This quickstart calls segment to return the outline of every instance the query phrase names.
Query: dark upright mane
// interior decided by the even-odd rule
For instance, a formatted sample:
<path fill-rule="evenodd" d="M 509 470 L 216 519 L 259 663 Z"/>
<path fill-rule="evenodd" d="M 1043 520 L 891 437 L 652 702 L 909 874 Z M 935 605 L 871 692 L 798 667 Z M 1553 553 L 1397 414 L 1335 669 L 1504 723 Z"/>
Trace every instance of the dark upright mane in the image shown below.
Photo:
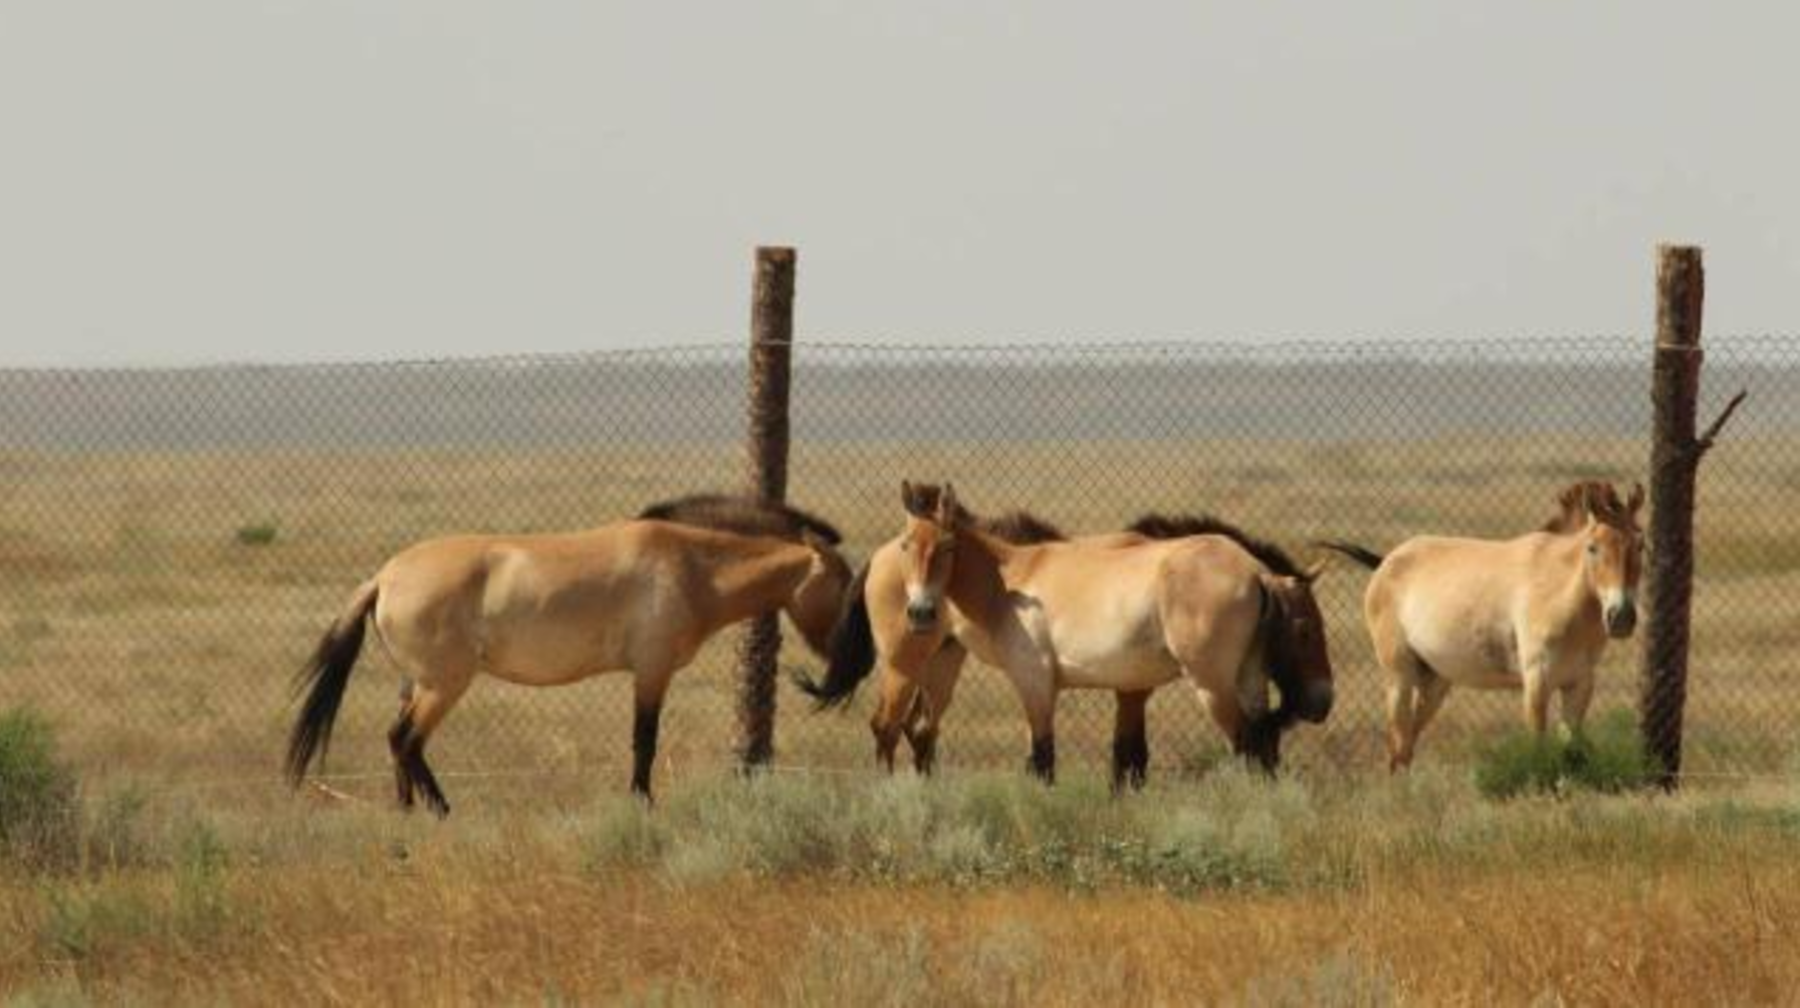
<path fill-rule="evenodd" d="M 842 537 L 836 528 L 814 515 L 794 507 L 744 496 L 709 493 L 702 493 L 666 500 L 646 507 L 636 516 L 640 519 L 657 520 L 754 536 L 766 536 L 794 540 L 809 532 L 832 545 L 840 544 Z"/>
<path fill-rule="evenodd" d="M 1013 510 L 992 518 L 975 518 L 975 525 L 980 531 L 1015 545 L 1032 545 L 1048 542 L 1066 541 L 1067 537 L 1059 528 L 1028 512 L 1021 510 Z"/>
<path fill-rule="evenodd" d="M 1585 526 L 1587 515 L 1591 512 L 1598 521 L 1621 528 L 1628 528 L 1631 524 L 1630 513 L 1614 487 L 1608 482 L 1590 480 L 1573 483 L 1557 495 L 1558 513 L 1541 527 L 1542 531 L 1554 533 L 1572 532 Z"/>
<path fill-rule="evenodd" d="M 1272 543 L 1255 537 L 1228 522 L 1210 515 L 1169 515 L 1151 512 L 1137 519 L 1125 530 L 1153 539 L 1171 539 L 1199 535 L 1220 535 L 1235 541 L 1273 573 L 1287 577 L 1305 578 L 1305 572 L 1284 550 Z"/>
<path fill-rule="evenodd" d="M 1063 531 L 1047 521 L 1027 511 L 1012 510 L 991 518 L 980 517 L 971 512 L 958 501 L 955 506 L 955 519 L 959 525 L 966 525 L 1014 545 L 1030 545 L 1054 541 L 1066 541 L 1067 537 Z M 907 509 L 912 513 L 928 515 L 936 513 L 943 488 L 937 484 L 915 483 L 908 485 Z"/>

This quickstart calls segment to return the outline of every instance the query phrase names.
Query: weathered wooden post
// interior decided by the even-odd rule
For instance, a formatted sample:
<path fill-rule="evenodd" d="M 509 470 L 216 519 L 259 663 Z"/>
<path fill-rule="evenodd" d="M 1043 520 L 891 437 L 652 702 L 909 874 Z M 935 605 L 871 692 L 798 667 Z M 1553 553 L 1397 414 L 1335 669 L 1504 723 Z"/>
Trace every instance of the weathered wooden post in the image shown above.
<path fill-rule="evenodd" d="M 1647 532 L 1648 560 L 1643 576 L 1644 618 L 1639 690 L 1639 723 L 1647 750 L 1660 766 L 1659 783 L 1668 790 L 1679 783 L 1690 635 L 1695 489 L 1699 462 L 1746 393 L 1739 392 L 1702 436 L 1696 437 L 1696 417 L 1703 352 L 1700 346 L 1704 292 L 1702 253 L 1699 247 L 1664 245 L 1658 247 L 1656 337 L 1652 393 L 1653 425 L 1650 465 L 1650 512 Z"/>
<path fill-rule="evenodd" d="M 789 445 L 789 398 L 796 263 L 795 249 L 780 247 L 758 247 L 755 258 L 748 387 L 748 492 L 765 500 L 780 502 L 785 500 Z M 738 704 L 740 734 L 738 752 L 743 770 L 753 770 L 772 761 L 779 651 L 781 642 L 779 616 L 772 614 L 753 621 L 739 643 L 740 677 Z"/>

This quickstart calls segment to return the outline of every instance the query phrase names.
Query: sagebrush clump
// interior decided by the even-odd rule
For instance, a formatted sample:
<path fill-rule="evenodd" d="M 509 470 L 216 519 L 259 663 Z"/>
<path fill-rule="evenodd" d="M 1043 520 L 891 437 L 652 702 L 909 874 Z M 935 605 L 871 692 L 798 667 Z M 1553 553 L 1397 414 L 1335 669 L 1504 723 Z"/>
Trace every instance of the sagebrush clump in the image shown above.
<path fill-rule="evenodd" d="M 35 863 L 71 860 L 78 854 L 80 826 L 79 786 L 75 773 L 57 756 L 54 734 L 49 723 L 30 709 L 16 709 L 0 714 L 0 856 Z"/>

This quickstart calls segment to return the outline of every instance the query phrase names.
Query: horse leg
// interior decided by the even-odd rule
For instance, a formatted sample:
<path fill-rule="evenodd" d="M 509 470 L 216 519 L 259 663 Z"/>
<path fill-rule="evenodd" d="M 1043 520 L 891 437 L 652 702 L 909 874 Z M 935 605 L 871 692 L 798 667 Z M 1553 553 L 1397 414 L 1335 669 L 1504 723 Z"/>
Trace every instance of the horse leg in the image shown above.
<path fill-rule="evenodd" d="M 1386 711 L 1388 726 L 1387 737 L 1390 773 L 1397 772 L 1410 766 L 1414 756 L 1419 727 L 1416 716 L 1420 703 L 1417 686 L 1413 677 L 1404 673 L 1397 673 L 1391 677 L 1387 688 Z"/>
<path fill-rule="evenodd" d="M 633 794 L 640 795 L 647 803 L 652 800 L 652 770 L 657 750 L 661 709 L 673 672 L 672 668 L 652 671 L 638 671 L 634 678 L 633 765 L 630 788 Z"/>
<path fill-rule="evenodd" d="M 931 775 L 935 766 L 935 747 L 942 719 L 951 702 L 967 652 L 961 645 L 948 639 L 927 663 L 913 711 L 914 721 L 908 734 L 909 741 L 913 749 L 915 771 L 923 775 Z"/>
<path fill-rule="evenodd" d="M 429 682 L 415 681 L 409 702 L 389 733 L 390 748 L 395 758 L 401 804 L 409 809 L 412 805 L 415 788 L 432 811 L 441 818 L 448 816 L 450 805 L 424 757 L 424 748 L 431 735 L 470 684 L 473 675 L 463 674 L 440 677 Z"/>
<path fill-rule="evenodd" d="M 1054 729 L 1057 689 L 1053 670 L 1036 660 L 1027 662 L 1010 662 L 1004 667 L 1023 708 L 1031 732 L 1031 750 L 1027 765 L 1027 772 L 1049 785 L 1055 782 L 1056 751 Z"/>
<path fill-rule="evenodd" d="M 1406 769 L 1413 761 L 1419 735 L 1445 699 L 1450 684 L 1427 665 L 1398 635 L 1377 633 L 1377 658 L 1388 673 L 1386 704 L 1387 744 L 1390 773 Z"/>
<path fill-rule="evenodd" d="M 1125 789 L 1137 790 L 1142 788 L 1146 780 L 1149 757 L 1146 726 L 1146 706 L 1152 690 L 1128 691 L 1116 691 L 1116 703 L 1111 786 L 1115 794 Z"/>
<path fill-rule="evenodd" d="M 1274 771 L 1277 758 L 1266 750 L 1266 741 L 1261 747 L 1257 744 L 1260 740 L 1254 737 L 1255 722 L 1244 711 L 1235 691 L 1221 691 L 1199 686 L 1197 691 L 1209 716 L 1228 741 L 1233 754 L 1245 760 L 1246 764 L 1270 773 Z"/>
<path fill-rule="evenodd" d="M 1523 675 L 1523 688 L 1522 693 L 1523 713 L 1527 726 L 1534 735 L 1540 738 L 1544 735 L 1547 725 L 1549 703 L 1551 691 L 1548 685 L 1549 663 L 1546 656 L 1539 655 L 1522 661 Z"/>
<path fill-rule="evenodd" d="M 875 740 L 878 764 L 891 774 L 893 770 L 895 751 L 911 717 L 918 687 L 914 679 L 888 663 L 884 663 L 880 671 L 877 704 L 869 725 Z"/>
<path fill-rule="evenodd" d="M 1571 739 L 1579 739 L 1583 736 L 1586 713 L 1592 698 L 1596 679 L 1591 673 L 1585 676 L 1578 677 L 1560 689 L 1560 709 L 1562 721 Z"/>
<path fill-rule="evenodd" d="M 1417 694 L 1413 714 L 1413 731 L 1415 739 L 1419 736 L 1441 708 L 1451 689 L 1451 682 L 1430 668 L 1424 668 L 1424 673 L 1417 686 Z"/>

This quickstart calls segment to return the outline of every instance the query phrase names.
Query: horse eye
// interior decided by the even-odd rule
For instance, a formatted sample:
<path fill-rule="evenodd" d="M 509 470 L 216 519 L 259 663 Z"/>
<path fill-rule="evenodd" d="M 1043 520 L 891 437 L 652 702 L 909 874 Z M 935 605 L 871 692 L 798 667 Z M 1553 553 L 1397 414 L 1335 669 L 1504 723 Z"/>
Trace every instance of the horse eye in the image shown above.
<path fill-rule="evenodd" d="M 1597 556 L 1599 552 L 1599 548 L 1597 544 L 1589 543 L 1586 548 L 1586 551 L 1589 556 Z"/>

